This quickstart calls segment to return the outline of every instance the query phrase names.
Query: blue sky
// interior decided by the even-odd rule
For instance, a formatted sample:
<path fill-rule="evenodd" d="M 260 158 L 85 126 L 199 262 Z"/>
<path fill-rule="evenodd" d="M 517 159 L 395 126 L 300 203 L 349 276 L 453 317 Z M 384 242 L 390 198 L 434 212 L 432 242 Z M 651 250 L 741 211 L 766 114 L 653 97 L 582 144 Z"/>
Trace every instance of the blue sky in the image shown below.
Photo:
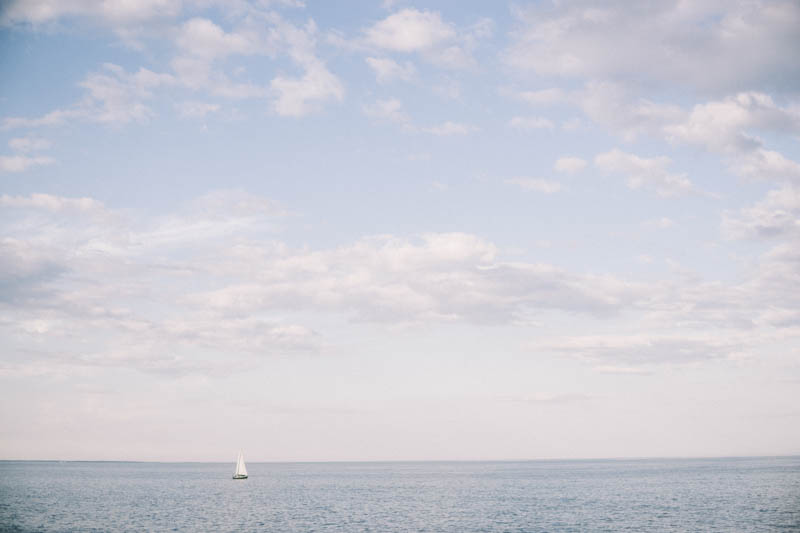
<path fill-rule="evenodd" d="M 240 447 L 254 460 L 476 459 L 776 454 L 800 452 L 797 398 L 800 381 L 800 146 L 799 6 L 794 2 L 539 2 L 349 2 L 154 0 L 133 3 L 111 0 L 5 2 L 0 13 L 0 269 L 0 454 L 3 458 L 225 460 Z"/>

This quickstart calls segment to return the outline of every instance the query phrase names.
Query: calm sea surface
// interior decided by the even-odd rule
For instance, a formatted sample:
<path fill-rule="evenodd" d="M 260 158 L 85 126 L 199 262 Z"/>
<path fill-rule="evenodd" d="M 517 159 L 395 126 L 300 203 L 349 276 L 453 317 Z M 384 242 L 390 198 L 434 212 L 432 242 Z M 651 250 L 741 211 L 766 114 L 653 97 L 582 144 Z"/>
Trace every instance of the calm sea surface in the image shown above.
<path fill-rule="evenodd" d="M 248 463 L 249 480 L 232 481 L 233 464 L 165 463 L 0 462 L 0 531 L 327 531 L 444 531 L 577 532 L 600 531 L 800 531 L 800 457 L 672 460 L 595 460 L 508 462 L 314 463 Z"/>

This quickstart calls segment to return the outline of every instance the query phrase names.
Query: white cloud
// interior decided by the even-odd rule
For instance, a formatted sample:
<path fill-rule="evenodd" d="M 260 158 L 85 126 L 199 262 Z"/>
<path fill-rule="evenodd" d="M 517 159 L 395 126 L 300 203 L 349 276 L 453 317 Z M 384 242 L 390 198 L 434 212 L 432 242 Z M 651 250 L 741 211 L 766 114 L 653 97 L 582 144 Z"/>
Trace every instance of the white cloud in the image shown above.
<path fill-rule="evenodd" d="M 789 133 L 800 133 L 800 112 L 790 108 L 782 108 L 776 105 L 770 96 L 756 92 L 744 92 L 720 100 L 695 105 L 684 121 L 675 122 L 665 125 L 665 132 L 673 139 L 702 146 L 714 151 L 730 154 L 749 151 L 762 145 L 761 141 L 746 132 L 752 129 Z"/>
<path fill-rule="evenodd" d="M 800 183 L 800 164 L 787 158 L 780 153 L 759 147 L 740 155 L 734 159 L 731 166 L 733 170 L 744 177 L 751 179 L 772 180 L 782 182 L 789 182 Z"/>
<path fill-rule="evenodd" d="M 156 320 L 140 307 L 131 312 L 130 298 L 166 298 L 180 320 L 221 320 L 299 310 L 334 311 L 358 320 L 399 322 L 442 321 L 504 322 L 528 307 L 564 309 L 593 314 L 610 312 L 628 299 L 629 286 L 603 277 L 574 275 L 549 265 L 496 263 L 496 246 L 478 237 L 461 233 L 426 234 L 410 239 L 391 236 L 368 237 L 338 248 L 326 250 L 292 249 L 281 243 L 262 240 L 276 213 L 274 204 L 242 192 L 209 195 L 195 203 L 191 210 L 159 218 L 142 227 L 133 216 L 110 213 L 95 200 L 62 198 L 45 195 L 1 198 L 0 203 L 6 207 L 37 210 L 29 216 L 23 214 L 12 227 L 26 242 L 25 257 L 42 257 L 40 272 L 48 272 L 48 299 L 32 299 L 17 315 L 20 320 L 41 316 L 41 306 L 46 306 L 64 320 L 77 320 L 84 316 L 104 321 L 104 327 L 153 330 L 155 323 L 168 323 L 170 317 Z M 32 273 L 25 285 L 31 295 L 42 287 Z M 141 292 L 154 282 L 166 292 Z M 86 280 L 103 280 L 99 285 L 86 286 Z"/>
<path fill-rule="evenodd" d="M 365 237 L 335 248 L 294 248 L 273 238 L 274 221 L 286 212 L 270 200 L 240 191 L 216 191 L 197 199 L 184 209 L 146 221 L 134 213 L 115 212 L 92 198 L 64 198 L 51 195 L 0 196 L 0 213 L 14 224 L 2 224 L 0 269 L 5 305 L 14 305 L 11 321 L 0 321 L 0 328 L 12 328 L 21 335 L 47 335 L 61 344 L 62 362 L 71 365 L 109 365 L 177 375 L 209 372 L 234 348 L 243 354 L 300 353 L 321 350 L 326 340 L 301 318 L 307 313 L 329 314 L 355 321 L 400 324 L 460 323 L 513 324 L 550 311 L 598 318 L 634 313 L 642 323 L 681 332 L 627 337 L 596 337 L 538 342 L 541 348 L 578 357 L 595 366 L 626 368 L 730 358 L 744 352 L 750 341 L 728 334 L 735 327 L 757 340 L 759 323 L 791 328 L 795 317 L 791 312 L 800 289 L 800 255 L 793 246 L 782 245 L 770 252 L 746 282 L 730 285 L 687 278 L 640 283 L 612 276 L 580 273 L 537 262 L 504 262 L 494 244 L 473 234 L 432 233 L 409 237 L 386 235 Z M 546 180 L 510 180 L 510 184 L 550 193 L 558 189 Z M 90 331 L 96 342 L 91 351 L 82 352 L 73 340 Z M 774 205 L 793 208 L 796 197 L 774 195 Z M 115 339 L 113 344 L 98 339 Z"/>
<path fill-rule="evenodd" d="M 625 336 L 603 335 L 565 338 L 542 345 L 535 345 L 536 348 L 559 352 L 583 359 L 602 366 L 598 367 L 605 370 L 667 364 L 684 364 L 712 360 L 738 357 L 746 348 L 746 341 L 729 337 L 724 340 L 713 336 L 667 336 L 635 335 Z"/>
<path fill-rule="evenodd" d="M 662 229 L 667 229 L 675 226 L 675 221 L 668 217 L 662 217 L 657 219 L 649 220 L 644 224 L 648 226 L 653 226 Z"/>
<path fill-rule="evenodd" d="M 493 22 L 488 19 L 481 19 L 471 26 L 458 31 L 453 24 L 444 21 L 438 12 L 406 8 L 392 14 L 364 30 L 363 47 L 403 53 L 418 53 L 428 61 L 441 67 L 453 69 L 461 69 L 471 67 L 475 64 L 472 52 L 480 40 L 490 36 L 493 30 Z"/>
<path fill-rule="evenodd" d="M 525 178 L 519 177 L 505 180 L 505 183 L 518 186 L 523 189 L 531 191 L 540 192 L 546 194 L 552 194 L 561 191 L 561 184 L 555 181 L 533 178 Z"/>
<path fill-rule="evenodd" d="M 561 122 L 561 129 L 565 131 L 574 131 L 579 129 L 583 127 L 583 123 L 578 117 L 574 117 Z"/>
<path fill-rule="evenodd" d="M 510 126 L 516 129 L 527 131 L 538 129 L 553 129 L 554 125 L 552 121 L 543 117 L 521 117 L 517 116 L 512 118 L 509 123 Z"/>
<path fill-rule="evenodd" d="M 729 158 L 734 169 L 741 173 L 755 174 L 760 167 L 770 177 L 788 173 L 794 175 L 796 168 L 778 153 L 765 150 L 763 142 L 751 131 L 800 134 L 800 111 L 793 106 L 782 107 L 775 104 L 771 97 L 763 93 L 746 92 L 696 105 L 689 111 L 675 105 L 660 103 L 636 97 L 622 85 L 608 82 L 589 82 L 584 89 L 573 94 L 572 98 L 593 121 L 611 128 L 629 141 L 643 135 L 664 139 L 673 143 L 682 143 L 699 146 L 713 153 L 719 153 Z"/>
<path fill-rule="evenodd" d="M 317 26 L 311 21 L 303 28 L 294 26 L 280 19 L 276 19 L 277 29 L 288 46 L 288 52 L 293 61 L 305 71 L 302 77 L 295 78 L 279 75 L 272 80 L 270 86 L 276 97 L 273 103 L 273 107 L 276 113 L 283 116 L 302 116 L 320 109 L 323 104 L 330 101 L 340 101 L 344 100 L 345 88 L 340 79 L 328 70 L 325 64 L 315 53 Z"/>
<path fill-rule="evenodd" d="M 562 394 L 542 393 L 541 392 L 532 395 L 518 396 L 512 396 L 504 399 L 515 402 L 538 405 L 560 405 L 578 403 L 583 403 L 592 400 L 592 396 L 576 393 L 566 393 Z"/>
<path fill-rule="evenodd" d="M 593 81 L 586 84 L 584 89 L 573 94 L 572 98 L 593 121 L 610 127 L 621 134 L 626 140 L 632 140 L 644 134 L 663 138 L 665 125 L 679 123 L 685 119 L 687 112 L 677 105 L 658 103 L 642 98 L 638 98 L 622 85 L 614 83 Z"/>
<path fill-rule="evenodd" d="M 465 135 L 479 130 L 479 128 L 473 125 L 450 121 L 446 121 L 438 125 L 427 128 L 424 130 L 430 133 L 439 136 Z"/>
<path fill-rule="evenodd" d="M 80 85 L 89 91 L 89 96 L 82 108 L 88 117 L 92 120 L 109 123 L 126 123 L 132 121 L 143 122 L 153 115 L 151 109 L 144 104 L 144 100 L 152 97 L 152 90 L 160 86 L 175 84 L 175 80 L 171 75 L 155 73 L 146 69 L 141 68 L 135 73 L 127 73 L 123 68 L 107 62 L 104 66 L 104 72 L 91 73 Z"/>
<path fill-rule="evenodd" d="M 44 25 L 57 27 L 61 21 L 71 18 L 80 17 L 99 25 L 108 27 L 116 33 L 124 45 L 137 49 L 143 48 L 141 37 L 153 33 L 157 33 L 164 23 L 176 18 L 181 12 L 186 0 L 140 0 L 136 1 L 122 0 L 9 0 L 0 12 L 0 25 L 32 25 L 36 27 Z"/>
<path fill-rule="evenodd" d="M 600 5 L 587 0 L 567 3 L 545 2 L 515 10 L 519 25 L 512 35 L 512 45 L 505 51 L 504 59 L 513 68 L 533 71 L 539 74 L 581 77 L 589 79 L 641 79 L 672 84 L 676 80 L 706 90 L 737 90 L 768 85 L 778 89 L 796 90 L 800 67 L 785 51 L 800 48 L 800 40 L 796 28 L 800 22 L 800 6 L 792 0 L 741 2 L 663 2 L 656 4 L 615 1 Z"/>
<path fill-rule="evenodd" d="M 68 210 L 87 211 L 94 211 L 104 209 L 103 204 L 91 198 L 86 197 L 80 198 L 68 198 L 40 193 L 34 193 L 28 196 L 11 196 L 5 194 L 0 197 L 0 205 L 6 207 L 43 209 L 48 211 L 57 212 Z"/>
<path fill-rule="evenodd" d="M 559 88 L 549 88 L 537 90 L 521 91 L 516 93 L 516 97 L 532 105 L 551 105 L 565 101 L 567 97 L 563 90 Z"/>
<path fill-rule="evenodd" d="M 367 41 L 377 47 L 399 52 L 414 52 L 428 50 L 455 38 L 456 34 L 454 27 L 444 22 L 439 13 L 428 11 L 419 11 L 415 9 L 404 9 L 378 22 L 365 32 Z"/>
<path fill-rule="evenodd" d="M 444 99 L 451 100 L 460 100 L 462 97 L 462 90 L 461 85 L 457 80 L 451 79 L 446 79 L 432 87 L 433 92 Z"/>
<path fill-rule="evenodd" d="M 66 123 L 72 120 L 87 120 L 115 124 L 146 121 L 155 114 L 146 102 L 154 97 L 154 90 L 170 87 L 190 89 L 229 99 L 244 99 L 273 97 L 272 107 L 277 114 L 285 116 L 302 116 L 318 110 L 327 102 L 344 100 L 345 86 L 315 53 L 317 26 L 311 21 L 301 27 L 292 25 L 273 12 L 250 13 L 251 7 L 242 7 L 243 16 L 235 29 L 227 31 L 207 18 L 195 17 L 181 24 L 174 33 L 174 41 L 179 53 L 170 61 L 173 73 L 158 73 L 142 68 L 131 74 L 115 64 L 105 64 L 102 71 L 91 73 L 79 85 L 88 90 L 87 96 L 69 108 L 56 110 L 38 118 L 5 117 L 3 128 L 52 126 Z M 274 57 L 285 52 L 303 72 L 297 77 L 281 74 L 273 78 L 268 86 L 232 80 L 219 63 L 230 55 L 256 55 Z M 178 112 L 192 114 L 204 110 L 177 105 Z"/>
<path fill-rule="evenodd" d="M 626 366 L 608 365 L 600 365 L 594 367 L 594 370 L 600 373 L 607 374 L 632 375 L 648 375 L 652 373 L 646 369 L 639 367 Z"/>
<path fill-rule="evenodd" d="M 26 127 L 31 128 L 46 126 L 52 126 L 61 125 L 73 118 L 81 118 L 84 114 L 84 110 L 77 108 L 71 109 L 55 110 L 44 115 L 38 118 L 16 117 L 7 117 L 3 119 L 3 129 L 9 129 Z"/>
<path fill-rule="evenodd" d="M 175 41 L 178 47 L 188 54 L 206 59 L 212 59 L 233 54 L 241 54 L 248 55 L 254 53 L 257 47 L 257 40 L 255 36 L 249 33 L 239 33 L 235 32 L 227 33 L 219 26 L 210 20 L 204 18 L 196 17 L 182 23 Z"/>
<path fill-rule="evenodd" d="M 667 171 L 667 167 L 671 164 L 671 160 L 665 156 L 653 158 L 644 158 L 615 149 L 608 152 L 600 154 L 595 157 L 595 165 L 604 172 L 622 174 L 626 176 L 628 185 L 632 190 L 644 187 L 654 188 L 661 196 L 671 196 L 690 192 L 693 188 L 691 182 L 682 174 L 673 174 Z"/>
<path fill-rule="evenodd" d="M 800 134 L 800 112 L 796 106 L 779 107 L 766 93 L 746 92 L 696 105 L 689 111 L 674 105 L 634 98 L 627 89 L 618 84 L 592 82 L 587 84 L 585 89 L 573 95 L 574 99 L 591 119 L 620 133 L 624 139 L 631 141 L 644 134 L 674 143 L 683 143 L 702 147 L 710 152 L 723 155 L 734 173 L 752 179 L 762 179 L 797 183 L 800 179 L 800 164 L 787 158 L 780 153 L 766 148 L 756 133 Z"/>
<path fill-rule="evenodd" d="M 403 109 L 402 102 L 396 99 L 390 99 L 386 100 L 379 100 L 371 104 L 365 105 L 363 109 L 365 114 L 370 117 L 381 120 L 385 120 L 406 126 L 410 126 L 411 121 L 409 116 Z"/>
<path fill-rule="evenodd" d="M 766 197 L 752 207 L 745 208 L 736 213 L 725 213 L 723 220 L 723 227 L 729 237 L 738 238 L 775 238 L 800 237 L 800 191 L 795 187 L 787 186 L 781 189 L 769 191 Z"/>
<path fill-rule="evenodd" d="M 752 92 L 735 94 L 722 100 L 696 105 L 684 120 L 665 124 L 662 129 L 669 140 L 702 146 L 710 151 L 723 154 L 728 158 L 731 169 L 738 174 L 751 179 L 764 179 L 788 182 L 800 182 L 800 164 L 790 160 L 779 153 L 765 148 L 762 141 L 751 132 L 756 131 L 800 134 L 800 112 L 795 108 L 778 106 L 767 94 Z"/>
<path fill-rule="evenodd" d="M 159 74 L 143 68 L 134 73 L 129 73 L 116 64 L 105 63 L 102 71 L 90 73 L 79 85 L 89 92 L 84 99 L 67 109 L 56 110 L 38 118 L 7 117 L 4 121 L 4 128 L 33 127 L 60 125 L 72 120 L 86 120 L 111 124 L 124 124 L 132 121 L 139 122 L 146 122 L 154 113 L 144 102 L 153 97 L 153 89 L 176 84 L 176 79 L 168 74 Z"/>
<path fill-rule="evenodd" d="M 366 57 L 365 61 L 374 70 L 378 83 L 388 83 L 395 80 L 406 81 L 410 81 L 416 76 L 416 69 L 412 63 L 407 61 L 402 65 L 389 58 Z"/>
<path fill-rule="evenodd" d="M 474 66 L 474 60 L 470 52 L 466 50 L 461 46 L 457 45 L 453 45 L 444 48 L 431 50 L 426 55 L 428 61 L 442 68 L 455 69 L 465 69 Z"/>
<path fill-rule="evenodd" d="M 200 118 L 205 117 L 207 114 L 219 111 L 220 107 L 219 105 L 205 102 L 193 101 L 185 101 L 174 104 L 176 108 L 182 116 Z"/>
<path fill-rule="evenodd" d="M 12 138 L 8 144 L 13 150 L 26 153 L 44 150 L 50 148 L 51 144 L 48 140 L 37 137 L 24 137 L 20 138 Z"/>
<path fill-rule="evenodd" d="M 122 0 L 12 0 L 5 8 L 2 21 L 6 23 L 17 23 L 21 22 L 42 23 L 54 20 L 61 17 L 74 15 L 98 17 L 118 23 L 125 22 L 142 22 L 153 18 L 176 15 L 180 12 L 182 0 L 140 0 L 133 2 Z"/>
<path fill-rule="evenodd" d="M 581 171 L 586 167 L 587 163 L 586 161 L 580 158 L 571 156 L 565 156 L 557 159 L 554 165 L 554 169 L 559 172 L 564 173 L 573 174 Z"/>
<path fill-rule="evenodd" d="M 344 87 L 339 79 L 334 75 L 321 63 L 311 65 L 307 65 L 305 74 L 299 78 L 290 78 L 279 76 L 271 80 L 271 87 L 277 96 L 273 104 L 274 109 L 277 114 L 284 116 L 303 116 L 319 109 L 325 101 L 341 101 L 344 97 Z"/>
<path fill-rule="evenodd" d="M 277 57 L 282 45 L 292 31 L 304 32 L 283 21 L 277 14 L 265 15 L 247 14 L 251 8 L 242 8 L 244 14 L 231 31 L 227 31 L 207 18 L 195 17 L 184 22 L 175 32 L 174 42 L 179 52 L 172 60 L 170 64 L 180 84 L 196 91 L 205 91 L 213 95 L 231 99 L 265 98 L 269 92 L 268 88 L 253 83 L 232 81 L 224 67 L 224 60 L 232 55 Z"/>
<path fill-rule="evenodd" d="M 54 164 L 53 158 L 42 156 L 36 156 L 14 155 L 12 156 L 0 156 L 0 172 L 12 172 L 10 173 L 22 172 L 32 167 Z"/>
<path fill-rule="evenodd" d="M 223 60 L 232 55 L 250 56 L 255 55 L 274 57 L 278 54 L 282 42 L 292 31 L 303 32 L 286 23 L 277 14 L 262 20 L 263 16 L 245 16 L 238 26 L 228 32 L 211 20 L 199 17 L 195 17 L 185 22 L 177 29 L 174 40 L 179 52 L 170 63 L 181 85 L 200 91 L 206 91 L 213 95 L 231 99 L 261 98 L 267 96 L 269 89 L 252 83 L 232 81 L 222 65 Z"/>

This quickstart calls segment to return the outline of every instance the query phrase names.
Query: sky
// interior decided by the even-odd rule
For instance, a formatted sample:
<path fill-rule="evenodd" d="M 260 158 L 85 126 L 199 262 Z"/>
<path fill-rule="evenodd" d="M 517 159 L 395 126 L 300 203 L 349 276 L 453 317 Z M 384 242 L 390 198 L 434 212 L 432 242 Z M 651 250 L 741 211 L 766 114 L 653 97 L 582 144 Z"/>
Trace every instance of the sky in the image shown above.
<path fill-rule="evenodd" d="M 771 455 L 800 454 L 800 41 L 800 3 L 786 1 L 477 1 L 115 0 L 0 1 L 0 459 L 234 461 L 239 448 L 250 461 L 438 460 Z"/>

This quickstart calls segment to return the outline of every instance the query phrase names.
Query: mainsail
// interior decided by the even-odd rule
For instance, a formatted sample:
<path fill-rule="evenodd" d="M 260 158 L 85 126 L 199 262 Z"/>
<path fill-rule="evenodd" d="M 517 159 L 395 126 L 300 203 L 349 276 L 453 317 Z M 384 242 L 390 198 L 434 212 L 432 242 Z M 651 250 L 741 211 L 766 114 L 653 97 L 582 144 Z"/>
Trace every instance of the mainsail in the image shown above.
<path fill-rule="evenodd" d="M 240 451 L 238 455 L 235 472 L 233 476 L 234 479 L 244 479 L 248 477 L 246 467 L 244 461 L 242 452 Z"/>

